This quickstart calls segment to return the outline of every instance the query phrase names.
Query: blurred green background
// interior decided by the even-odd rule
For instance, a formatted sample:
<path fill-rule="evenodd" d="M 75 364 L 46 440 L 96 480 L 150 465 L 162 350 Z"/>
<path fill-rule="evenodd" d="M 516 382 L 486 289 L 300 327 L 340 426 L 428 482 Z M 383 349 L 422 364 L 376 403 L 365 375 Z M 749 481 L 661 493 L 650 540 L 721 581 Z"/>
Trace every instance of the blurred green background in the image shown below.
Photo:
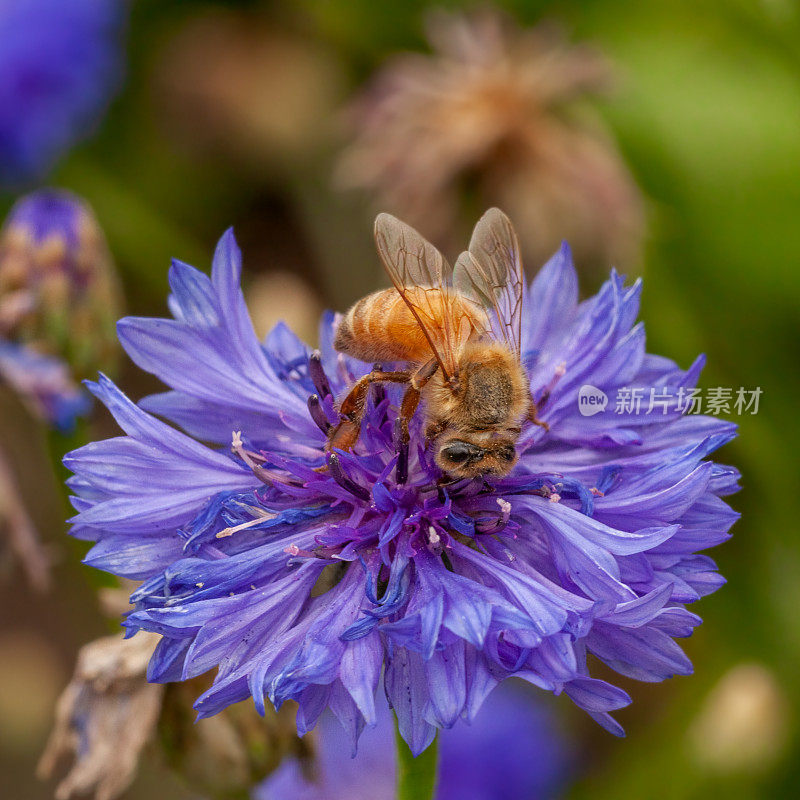
<path fill-rule="evenodd" d="M 741 515 L 732 540 L 712 553 L 729 585 L 697 605 L 704 623 L 686 644 L 696 675 L 657 685 L 622 683 L 635 703 L 617 715 L 629 736 L 619 741 L 597 729 L 565 700 L 557 705 L 582 754 L 570 798 L 692 798 L 724 793 L 729 798 L 795 797 L 800 783 L 800 552 L 797 529 L 800 358 L 800 11 L 792 0 L 592 0 L 560 2 L 498 2 L 521 25 L 560 20 L 572 40 L 593 43 L 612 61 L 619 79 L 600 107 L 646 200 L 646 244 L 638 270 L 644 277 L 643 312 L 650 350 L 688 365 L 699 351 L 709 356 L 701 386 L 763 388 L 759 414 L 738 417 L 742 435 L 719 455 L 743 471 L 743 491 L 732 500 Z M 310 338 L 318 306 L 343 307 L 382 281 L 370 236 L 373 205 L 364 192 L 336 190 L 331 179 L 337 155 L 347 142 L 340 108 L 391 54 L 404 50 L 429 51 L 422 26 L 429 2 L 354 0 L 204 3 L 185 0 L 140 0 L 132 4 L 127 34 L 127 79 L 98 134 L 62 160 L 48 182 L 82 194 L 95 209 L 121 273 L 128 313 L 161 315 L 165 310 L 166 272 L 172 256 L 206 269 L 216 239 L 231 223 L 236 229 L 261 330 L 283 313 Z M 59 490 L 47 462 L 47 441 L 13 398 L 0 396 L 5 441 L 33 516 L 57 561 L 55 592 L 36 596 L 14 570 L 0 584 L 0 765 L 4 798 L 51 798 L 53 785 L 36 782 L 33 769 L 49 729 L 52 701 L 69 676 L 76 647 L 106 630 L 78 552 L 66 539 Z M 236 93 L 218 101 L 243 115 L 236 135 L 215 114 L 191 116 L 194 104 L 180 105 L 200 79 L 177 68 L 175 55 L 190 23 L 223 12 L 259 19 L 274 41 L 274 55 L 258 73 L 229 66 L 259 114 L 247 116 Z M 148 761 L 127 797 L 192 797 L 159 766 Z M 155 387 L 126 363 L 120 381 L 136 398 Z M 584 293 L 599 285 L 598 273 L 587 274 Z M 106 418 L 92 423 L 102 433 L 112 429 Z M 4 214 L 15 197 L 3 194 L 0 205 Z M 439 3 L 439 7 L 463 9 L 466 3 Z"/>

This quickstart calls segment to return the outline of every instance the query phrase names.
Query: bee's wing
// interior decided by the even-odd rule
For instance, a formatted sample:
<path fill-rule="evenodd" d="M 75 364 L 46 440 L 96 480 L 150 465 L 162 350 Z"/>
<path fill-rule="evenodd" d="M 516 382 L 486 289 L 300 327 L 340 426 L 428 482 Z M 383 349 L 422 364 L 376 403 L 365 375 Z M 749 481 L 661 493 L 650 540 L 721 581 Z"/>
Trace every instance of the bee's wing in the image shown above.
<path fill-rule="evenodd" d="M 524 280 L 517 236 L 509 218 L 497 208 L 491 208 L 483 215 L 475 226 L 468 250 L 462 253 L 457 260 L 453 276 L 453 288 L 490 311 L 489 317 L 490 329 L 487 333 L 497 340 L 504 341 L 513 352 L 519 355 L 521 351 L 521 329 L 523 292 Z"/>
<path fill-rule="evenodd" d="M 390 214 L 380 213 L 375 222 L 375 239 L 377 248 L 389 277 L 420 326 L 443 373 L 443 377 L 448 380 L 456 374 L 457 355 L 460 345 L 472 332 L 469 319 L 456 306 L 456 299 L 451 286 L 452 269 L 438 250 L 415 230 Z"/>

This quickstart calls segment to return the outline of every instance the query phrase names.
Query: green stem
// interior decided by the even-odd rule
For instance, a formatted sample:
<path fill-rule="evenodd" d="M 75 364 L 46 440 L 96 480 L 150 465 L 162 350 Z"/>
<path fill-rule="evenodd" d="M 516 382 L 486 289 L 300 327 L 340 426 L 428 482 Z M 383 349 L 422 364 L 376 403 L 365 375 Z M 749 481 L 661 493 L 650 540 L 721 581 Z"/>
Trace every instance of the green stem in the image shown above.
<path fill-rule="evenodd" d="M 432 800 L 436 786 L 438 755 L 438 736 L 433 741 L 428 748 L 415 758 L 401 736 L 395 719 L 395 736 L 397 756 L 397 800 Z"/>

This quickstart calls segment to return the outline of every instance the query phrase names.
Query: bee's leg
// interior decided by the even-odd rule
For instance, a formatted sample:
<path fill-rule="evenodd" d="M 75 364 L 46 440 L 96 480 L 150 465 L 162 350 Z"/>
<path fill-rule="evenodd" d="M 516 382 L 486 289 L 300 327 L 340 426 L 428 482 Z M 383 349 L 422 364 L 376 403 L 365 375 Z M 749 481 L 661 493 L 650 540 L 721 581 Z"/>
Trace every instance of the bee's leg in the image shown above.
<path fill-rule="evenodd" d="M 409 423 L 417 408 L 420 399 L 421 391 L 438 369 L 438 363 L 435 359 L 431 359 L 416 370 L 409 378 L 409 386 L 406 390 L 401 405 L 399 417 L 400 421 L 400 444 L 407 444 L 409 440 Z"/>
<path fill-rule="evenodd" d="M 409 445 L 409 422 L 416 410 L 420 399 L 420 390 L 412 385 L 409 385 L 404 394 L 401 404 L 400 413 L 396 422 L 395 433 L 398 450 L 398 459 L 396 467 L 396 481 L 401 484 L 406 482 L 408 475 Z"/>
<path fill-rule="evenodd" d="M 415 412 L 418 406 L 420 398 L 420 389 L 410 385 L 405 392 L 401 404 L 399 416 L 400 426 L 400 443 L 404 445 L 408 444 L 409 440 L 409 423 Z"/>
<path fill-rule="evenodd" d="M 398 461 L 396 471 L 396 478 L 399 483 L 405 483 L 408 473 L 409 423 L 418 406 L 422 389 L 433 376 L 438 368 L 438 361 L 433 359 L 425 363 L 410 376 L 409 385 L 404 394 L 401 404 L 400 413 L 398 419 Z"/>
<path fill-rule="evenodd" d="M 342 420 L 329 433 L 326 451 L 334 449 L 350 450 L 357 440 L 359 435 L 369 388 L 371 384 L 383 382 L 408 383 L 411 378 L 409 372 L 373 370 L 358 380 L 340 405 L 339 410 Z"/>
<path fill-rule="evenodd" d="M 537 405 L 532 396 L 531 399 L 527 417 L 530 422 L 542 427 L 548 432 L 550 428 L 548 423 L 539 419 L 537 415 Z"/>

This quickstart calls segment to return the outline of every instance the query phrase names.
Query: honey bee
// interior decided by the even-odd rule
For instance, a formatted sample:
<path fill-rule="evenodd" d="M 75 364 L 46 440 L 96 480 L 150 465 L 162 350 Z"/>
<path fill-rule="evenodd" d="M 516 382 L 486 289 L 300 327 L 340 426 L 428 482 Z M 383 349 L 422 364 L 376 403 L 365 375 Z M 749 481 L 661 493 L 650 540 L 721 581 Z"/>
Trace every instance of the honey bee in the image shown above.
<path fill-rule="evenodd" d="M 391 382 L 407 385 L 399 413 L 401 444 L 408 445 L 408 424 L 421 402 L 426 440 L 441 471 L 455 479 L 486 475 L 506 476 L 517 461 L 516 443 L 526 420 L 548 427 L 537 418 L 528 378 L 520 358 L 523 276 L 517 237 L 509 218 L 497 208 L 488 210 L 475 226 L 468 250 L 461 254 L 452 270 L 439 251 L 412 228 L 389 214 L 379 214 L 374 225 L 377 249 L 394 288 L 377 291 L 356 302 L 342 318 L 336 332 L 334 346 L 340 352 L 367 362 L 405 362 L 408 369 L 387 371 L 377 367 L 355 383 L 339 407 L 341 422 L 330 431 L 327 448 L 349 450 L 358 439 L 369 387 L 374 383 Z"/>

